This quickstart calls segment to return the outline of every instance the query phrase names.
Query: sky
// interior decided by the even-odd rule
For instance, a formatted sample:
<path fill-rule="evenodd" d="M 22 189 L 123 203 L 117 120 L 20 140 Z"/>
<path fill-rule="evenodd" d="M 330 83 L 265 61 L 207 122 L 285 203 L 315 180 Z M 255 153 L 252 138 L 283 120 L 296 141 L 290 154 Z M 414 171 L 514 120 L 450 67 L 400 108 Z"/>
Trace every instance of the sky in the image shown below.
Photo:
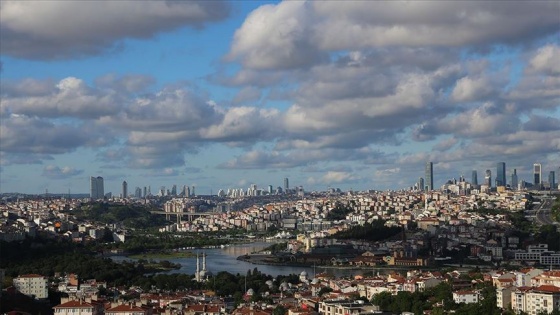
<path fill-rule="evenodd" d="M 544 180 L 560 167 L 560 2 L 554 1 L 210 1 L 0 1 L 0 192 L 32 193 L 89 193 L 89 176 L 104 176 L 106 192 L 120 193 L 122 180 L 127 180 L 129 193 L 136 187 L 195 186 L 197 194 L 217 193 L 218 189 L 281 186 L 287 176 L 291 186 L 303 186 L 306 191 L 333 189 L 351 190 L 408 188 L 423 176 L 426 161 L 433 161 L 435 187 L 476 170 L 480 181 L 486 168 L 496 174 L 496 162 L 505 162 L 508 179 L 514 167 L 522 180 L 531 181 L 533 163 L 542 163 Z"/>

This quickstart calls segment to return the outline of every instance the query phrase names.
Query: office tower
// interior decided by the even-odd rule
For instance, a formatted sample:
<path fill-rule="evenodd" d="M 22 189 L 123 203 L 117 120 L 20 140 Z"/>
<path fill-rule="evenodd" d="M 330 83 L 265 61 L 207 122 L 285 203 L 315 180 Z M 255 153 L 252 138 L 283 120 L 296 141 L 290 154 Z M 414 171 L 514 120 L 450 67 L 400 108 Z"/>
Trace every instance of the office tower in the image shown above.
<path fill-rule="evenodd" d="M 536 162 L 533 166 L 533 186 L 534 184 L 535 188 L 540 189 L 541 185 L 542 177 L 541 164 L 537 163 Z"/>
<path fill-rule="evenodd" d="M 90 180 L 90 198 L 95 200 L 104 198 L 104 187 L 103 178 L 99 176 L 97 177 L 91 177 Z"/>
<path fill-rule="evenodd" d="M 289 182 L 288 178 L 284 178 L 284 189 L 285 193 L 287 193 L 289 189 Z"/>
<path fill-rule="evenodd" d="M 434 186 L 433 185 L 433 162 L 427 162 L 425 168 L 425 189 L 428 191 L 432 191 Z"/>
<path fill-rule="evenodd" d="M 190 192 L 192 196 L 196 196 L 195 190 L 195 186 L 193 184 L 192 188 L 191 192 Z"/>
<path fill-rule="evenodd" d="M 147 195 L 147 188 L 145 185 L 143 189 L 143 193 L 142 197 L 146 197 Z"/>
<path fill-rule="evenodd" d="M 496 182 L 496 186 L 506 186 L 506 167 L 505 162 L 498 162 L 497 165 Z"/>
<path fill-rule="evenodd" d="M 477 172 L 478 171 L 474 170 L 472 172 L 471 184 L 474 186 L 478 186 Z"/>
<path fill-rule="evenodd" d="M 136 187 L 135 190 L 135 197 L 137 198 L 141 198 L 142 196 L 142 189 L 140 187 Z"/>
<path fill-rule="evenodd" d="M 122 186 L 122 196 L 123 198 L 127 198 L 128 194 L 128 186 L 126 181 L 123 181 Z"/>
<path fill-rule="evenodd" d="M 485 179 L 484 184 L 490 188 L 491 186 L 492 188 L 492 185 L 491 170 L 486 170 L 485 175 Z"/>
<path fill-rule="evenodd" d="M 554 171 L 550 171 L 549 174 L 549 178 L 548 182 L 549 180 L 550 189 L 552 190 L 556 188 L 555 177 L 555 173 Z"/>
<path fill-rule="evenodd" d="M 268 193 L 271 194 L 273 193 L 273 186 L 272 185 L 268 185 Z"/>
<path fill-rule="evenodd" d="M 424 190 L 424 178 L 420 177 L 417 185 L 417 189 L 420 191 Z"/>
<path fill-rule="evenodd" d="M 517 173 L 515 168 L 511 176 L 511 184 L 510 182 L 511 187 L 513 190 L 517 190 L 518 188 L 518 178 Z"/>
<path fill-rule="evenodd" d="M 172 187 L 171 191 L 171 195 L 173 196 L 177 196 L 177 185 L 174 184 Z"/>

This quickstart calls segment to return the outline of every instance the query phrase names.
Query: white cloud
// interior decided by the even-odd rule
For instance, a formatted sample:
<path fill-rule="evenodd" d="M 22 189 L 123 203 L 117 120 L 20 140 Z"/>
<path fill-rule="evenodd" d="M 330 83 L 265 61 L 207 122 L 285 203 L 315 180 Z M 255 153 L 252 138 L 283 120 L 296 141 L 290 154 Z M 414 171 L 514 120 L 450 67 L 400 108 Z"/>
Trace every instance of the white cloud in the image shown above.
<path fill-rule="evenodd" d="M 209 22 L 221 20 L 229 15 L 229 6 L 223 1 L 143 1 L 140 5 L 135 1 L 22 1 L 1 1 L 0 20 L 0 29 L 2 39 L 1 52 L 18 58 L 43 59 L 53 59 L 72 58 L 100 53 L 115 46 L 118 42 L 126 38 L 136 38 L 141 39 L 150 38 L 161 32 L 172 30 L 184 26 L 200 27 Z"/>

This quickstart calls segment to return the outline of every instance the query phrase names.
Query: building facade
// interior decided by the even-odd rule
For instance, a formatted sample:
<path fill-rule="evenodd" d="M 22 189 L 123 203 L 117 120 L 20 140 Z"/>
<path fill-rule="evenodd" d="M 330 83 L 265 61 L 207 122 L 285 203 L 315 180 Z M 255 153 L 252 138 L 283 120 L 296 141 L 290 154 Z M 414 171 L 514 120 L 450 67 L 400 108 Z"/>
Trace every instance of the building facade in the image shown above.
<path fill-rule="evenodd" d="M 99 176 L 97 177 L 91 177 L 90 180 L 90 198 L 96 200 L 105 198 L 104 197 L 104 181 L 103 177 Z"/>
<path fill-rule="evenodd" d="M 434 189 L 433 178 L 433 162 L 427 162 L 425 168 L 425 190 L 430 191 L 431 191 Z"/>
<path fill-rule="evenodd" d="M 533 185 L 538 189 L 540 189 L 541 185 L 542 177 L 542 168 L 541 164 L 537 163 L 536 162 L 533 166 Z"/>
<path fill-rule="evenodd" d="M 505 162 L 498 162 L 497 164 L 496 183 L 496 187 L 502 186 L 506 186 L 506 166 Z"/>
<path fill-rule="evenodd" d="M 37 299 L 44 299 L 48 298 L 48 283 L 47 278 L 41 275 L 33 274 L 26 275 L 21 275 L 13 279 L 13 285 L 17 290 L 23 294 L 33 297 Z"/>

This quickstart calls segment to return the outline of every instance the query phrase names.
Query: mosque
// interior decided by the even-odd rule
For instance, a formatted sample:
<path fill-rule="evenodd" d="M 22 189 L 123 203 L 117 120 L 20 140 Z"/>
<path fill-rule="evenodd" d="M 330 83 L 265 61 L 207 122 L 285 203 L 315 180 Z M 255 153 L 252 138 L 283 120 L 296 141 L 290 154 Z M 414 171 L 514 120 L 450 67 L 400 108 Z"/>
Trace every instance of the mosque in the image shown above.
<path fill-rule="evenodd" d="M 195 281 L 200 282 L 206 281 L 208 276 L 210 276 L 210 272 L 207 271 L 206 264 L 206 255 L 203 251 L 202 255 L 202 270 L 200 270 L 200 257 L 198 253 L 197 252 L 196 259 L 196 264 Z"/>

